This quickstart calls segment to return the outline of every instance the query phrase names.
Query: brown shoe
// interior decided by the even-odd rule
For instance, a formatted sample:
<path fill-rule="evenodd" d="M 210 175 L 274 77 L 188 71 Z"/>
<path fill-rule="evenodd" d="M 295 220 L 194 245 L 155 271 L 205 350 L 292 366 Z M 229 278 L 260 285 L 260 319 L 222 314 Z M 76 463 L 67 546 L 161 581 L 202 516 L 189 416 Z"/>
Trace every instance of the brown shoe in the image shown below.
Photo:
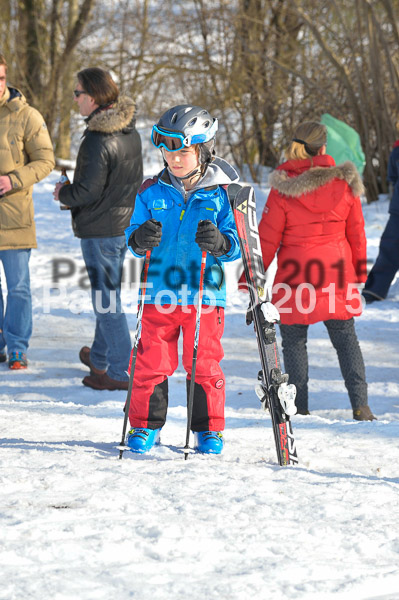
<path fill-rule="evenodd" d="M 100 390 L 108 390 L 112 391 L 117 390 L 123 390 L 127 391 L 129 382 L 127 381 L 120 381 L 110 378 L 107 373 L 100 374 L 102 375 L 92 374 L 86 377 L 81 381 L 84 385 L 93 389 Z"/>
<path fill-rule="evenodd" d="M 369 406 L 367 405 L 363 405 L 365 406 L 361 406 L 358 408 L 353 410 L 353 418 L 358 421 L 368 421 L 377 420 L 377 419 L 372 413 Z"/>
<path fill-rule="evenodd" d="M 99 375 L 106 373 L 106 371 L 95 368 L 92 364 L 90 360 L 90 354 L 91 348 L 87 347 L 88 346 L 83 346 L 80 351 L 79 354 L 79 358 L 80 360 L 84 365 L 89 367 L 91 372 L 94 374 Z"/>

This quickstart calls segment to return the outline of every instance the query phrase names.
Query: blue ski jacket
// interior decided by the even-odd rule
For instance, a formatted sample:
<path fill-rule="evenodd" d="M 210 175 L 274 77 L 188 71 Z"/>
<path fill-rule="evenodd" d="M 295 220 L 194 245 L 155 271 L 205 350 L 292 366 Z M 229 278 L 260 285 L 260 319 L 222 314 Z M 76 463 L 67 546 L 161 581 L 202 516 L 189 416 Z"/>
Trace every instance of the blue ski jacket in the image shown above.
<path fill-rule="evenodd" d="M 135 230 L 148 219 L 154 218 L 162 223 L 162 238 L 159 246 L 152 250 L 149 267 L 145 303 L 160 305 L 170 304 L 180 306 L 197 304 L 201 259 L 201 251 L 195 240 L 198 223 L 202 220 L 210 220 L 229 239 L 231 246 L 228 253 L 216 258 L 207 252 L 204 286 L 203 304 L 225 307 L 226 297 L 225 282 L 223 262 L 236 260 L 240 255 L 238 238 L 234 218 L 224 186 L 239 179 L 236 171 L 224 160 L 217 157 L 208 167 L 205 174 L 192 190 L 185 192 L 181 181 L 173 176 L 166 167 L 158 176 L 144 181 L 137 195 L 130 225 L 125 231 L 127 241 Z M 142 254 L 137 254 L 129 247 L 134 256 L 142 258 Z"/>

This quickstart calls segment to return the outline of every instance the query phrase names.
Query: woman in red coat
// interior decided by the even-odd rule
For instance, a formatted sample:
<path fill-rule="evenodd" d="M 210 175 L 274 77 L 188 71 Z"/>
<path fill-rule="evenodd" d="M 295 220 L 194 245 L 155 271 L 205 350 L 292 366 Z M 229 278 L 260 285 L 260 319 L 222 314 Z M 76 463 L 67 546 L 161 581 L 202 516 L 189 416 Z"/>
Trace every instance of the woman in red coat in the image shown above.
<path fill-rule="evenodd" d="M 336 166 L 332 157 L 326 155 L 326 127 L 316 122 L 307 122 L 298 126 L 286 154 L 287 160 L 270 177 L 271 190 L 259 227 L 265 270 L 269 267 L 277 250 L 278 265 L 273 287 L 273 302 L 280 311 L 282 344 L 285 368 L 297 389 L 297 406 L 299 414 L 308 414 L 308 377 L 307 332 L 309 324 L 323 321 L 327 328 L 330 339 L 337 352 L 341 370 L 350 399 L 354 418 L 358 420 L 371 420 L 375 419 L 368 405 L 364 363 L 355 330 L 353 317 L 362 314 L 362 302 L 356 285 L 366 280 L 366 242 L 362 210 L 359 196 L 363 191 L 363 186 L 355 166 L 349 162 Z"/>

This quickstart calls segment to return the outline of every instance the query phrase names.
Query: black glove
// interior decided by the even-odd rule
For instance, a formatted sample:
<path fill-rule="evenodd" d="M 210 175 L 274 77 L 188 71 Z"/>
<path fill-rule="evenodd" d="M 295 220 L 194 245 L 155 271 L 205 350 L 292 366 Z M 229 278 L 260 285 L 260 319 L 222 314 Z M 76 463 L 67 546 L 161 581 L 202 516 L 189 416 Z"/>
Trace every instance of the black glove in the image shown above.
<path fill-rule="evenodd" d="M 137 228 L 131 235 L 128 241 L 128 245 L 136 252 L 141 253 L 153 248 L 159 246 L 162 235 L 162 224 L 154 219 L 149 219 Z"/>
<path fill-rule="evenodd" d="M 262 302 L 259 306 L 260 310 L 257 311 L 258 316 L 260 324 L 263 329 L 269 328 L 271 324 L 280 323 L 280 316 L 276 307 L 270 302 L 266 301 L 265 303 Z M 253 310 L 251 307 L 251 301 L 246 312 L 246 324 L 249 325 L 253 322 L 254 318 L 253 314 Z"/>
<path fill-rule="evenodd" d="M 251 301 L 250 304 L 248 307 L 246 314 L 246 325 L 251 325 L 253 321 L 253 312 L 251 308 Z"/>
<path fill-rule="evenodd" d="M 230 250 L 231 244 L 228 238 L 223 234 L 219 230 L 210 220 L 202 220 L 198 224 L 195 241 L 199 246 L 202 251 L 206 251 L 217 257 L 224 255 Z"/>
<path fill-rule="evenodd" d="M 246 325 L 250 325 L 252 324 L 254 319 L 253 315 L 253 311 L 251 308 L 251 302 L 246 313 Z M 259 310 L 258 313 L 259 321 L 262 328 L 264 329 L 266 328 L 268 324 L 266 320 L 262 311 L 263 310 Z"/>

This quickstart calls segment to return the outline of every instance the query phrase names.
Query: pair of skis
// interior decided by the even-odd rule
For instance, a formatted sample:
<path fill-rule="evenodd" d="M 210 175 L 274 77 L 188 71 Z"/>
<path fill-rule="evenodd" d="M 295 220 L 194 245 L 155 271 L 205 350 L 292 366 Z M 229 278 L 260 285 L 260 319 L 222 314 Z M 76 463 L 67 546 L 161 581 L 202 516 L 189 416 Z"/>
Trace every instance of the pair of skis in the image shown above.
<path fill-rule="evenodd" d="M 295 414 L 296 410 L 294 402 L 296 393 L 295 386 L 288 383 L 288 375 L 282 372 L 276 338 L 275 323 L 279 322 L 279 314 L 277 310 L 271 303 L 266 301 L 265 288 L 265 276 L 256 213 L 256 204 L 254 191 L 251 186 L 242 186 L 238 184 L 231 184 L 226 188 L 234 215 L 238 234 L 244 268 L 250 299 L 250 307 L 247 314 L 254 325 L 261 365 L 261 369 L 258 376 L 259 382 L 256 388 L 256 392 L 264 409 L 268 408 L 271 418 L 279 466 L 294 465 L 298 463 L 296 446 L 289 415 Z"/>

